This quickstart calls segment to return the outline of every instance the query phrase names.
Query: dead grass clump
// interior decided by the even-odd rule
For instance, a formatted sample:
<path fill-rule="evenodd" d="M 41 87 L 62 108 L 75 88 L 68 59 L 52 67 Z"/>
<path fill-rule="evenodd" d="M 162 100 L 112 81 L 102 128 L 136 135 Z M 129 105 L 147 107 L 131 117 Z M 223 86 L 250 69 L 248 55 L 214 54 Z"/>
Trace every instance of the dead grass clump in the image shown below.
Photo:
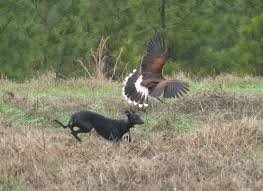
<path fill-rule="evenodd" d="M 62 129 L 14 128 L 0 128 L 1 135 L 0 140 L 0 163 L 1 175 L 11 179 L 20 180 L 27 189 L 50 190 L 174 190 L 225 190 L 254 190 L 262 188 L 263 168 L 262 161 L 263 127 L 259 122 L 253 119 L 245 119 L 229 123 L 215 123 L 207 124 L 207 127 L 185 135 L 175 135 L 165 139 L 163 132 L 145 134 L 139 128 L 132 131 L 134 141 L 130 144 L 123 142 L 116 144 L 107 141 L 93 133 L 89 135 L 82 135 L 84 143 L 80 144 L 67 132 Z"/>
<path fill-rule="evenodd" d="M 201 112 L 205 113 L 223 111 L 227 111 L 234 112 L 240 116 L 257 116 L 263 119 L 263 95 L 258 95 L 232 94 L 221 91 L 216 91 L 212 92 L 202 92 L 192 96 L 178 103 L 178 110 L 189 113 L 192 112 Z"/>
<path fill-rule="evenodd" d="M 4 85 L 10 82 L 10 80 L 4 78 L 0 78 L 0 85 Z"/>
<path fill-rule="evenodd" d="M 110 37 L 106 37 L 104 40 L 103 36 L 98 46 L 96 51 L 94 53 L 92 50 L 92 54 L 94 62 L 96 69 L 96 79 L 100 81 L 103 80 L 104 80 L 105 76 L 104 75 L 104 69 L 107 56 L 106 54 L 107 48 L 107 42 L 109 38 Z"/>
<path fill-rule="evenodd" d="M 65 87 L 78 88 L 76 87 L 81 88 L 91 88 L 88 90 L 92 89 L 90 90 L 95 90 L 101 88 L 104 83 L 107 83 L 107 81 L 103 81 L 92 79 L 73 79 L 69 80 L 63 81 L 61 85 L 64 85 Z"/>
<path fill-rule="evenodd" d="M 3 130 L 0 131 L 3 133 L 4 137 L 0 138 L 1 149 L 0 150 L 0 161 L 1 177 L 11 178 L 21 180 L 24 186 L 30 185 L 31 188 L 37 189 L 41 189 L 45 187 L 50 183 L 60 184 L 60 178 L 54 175 L 60 170 L 60 166 L 56 163 L 57 156 L 51 153 L 46 152 L 44 135 L 40 131 L 36 131 L 6 128 L 3 132 Z M 31 141 L 24 141 L 29 140 Z"/>
<path fill-rule="evenodd" d="M 239 84 L 241 86 L 245 84 L 254 84 L 256 82 L 260 82 L 262 79 L 259 77 L 252 76 L 248 75 L 239 76 L 228 74 L 224 74 L 214 77 L 210 77 L 206 79 L 209 84 L 212 85 L 220 85 L 221 87 L 224 86 L 228 86 L 232 84 Z"/>
<path fill-rule="evenodd" d="M 176 180 L 179 180 L 176 185 L 182 185 L 181 189 L 200 190 L 241 190 L 245 188 L 259 189 L 263 186 L 262 183 L 261 178 L 263 178 L 263 152 L 262 148 L 263 142 L 263 128 L 262 123 L 258 122 L 254 119 L 244 119 L 230 123 L 220 123 L 207 125 L 207 127 L 195 132 L 186 135 L 180 136 L 168 142 L 169 147 L 167 153 L 174 153 L 175 159 L 171 160 L 174 161 L 173 165 L 178 167 L 174 171 L 177 171 L 179 176 Z M 189 180 L 189 184 L 184 184 Z"/>
<path fill-rule="evenodd" d="M 9 91 L 8 91 L 4 93 L 2 97 L 2 100 L 6 103 L 12 103 L 15 97 L 14 93 Z"/>
<path fill-rule="evenodd" d="M 44 89 L 51 88 L 55 86 L 56 86 L 57 82 L 56 73 L 54 72 L 47 72 L 47 73 L 40 75 L 39 76 L 29 80 L 30 81 L 24 82 L 26 83 L 21 83 L 19 86 L 35 88 L 40 89 Z"/>
<path fill-rule="evenodd" d="M 106 113 L 113 114 L 117 114 L 117 115 L 121 113 L 122 113 L 126 112 L 124 111 L 130 108 L 126 102 L 119 97 L 115 96 L 105 96 L 103 100 L 102 101 L 102 105 L 104 106 L 104 110 Z"/>
<path fill-rule="evenodd" d="M 223 155 L 234 152 L 242 153 L 249 152 L 263 144 L 263 127 L 261 122 L 259 122 L 252 118 L 243 118 L 242 120 L 238 120 L 231 122 L 214 122 L 210 124 L 203 124 L 207 127 L 201 130 L 182 136 L 182 139 L 177 139 L 178 143 L 175 144 L 179 146 L 181 150 L 180 146 L 185 146 L 203 151 L 207 150 L 219 152 Z M 179 142 L 182 140 L 187 142 Z"/>

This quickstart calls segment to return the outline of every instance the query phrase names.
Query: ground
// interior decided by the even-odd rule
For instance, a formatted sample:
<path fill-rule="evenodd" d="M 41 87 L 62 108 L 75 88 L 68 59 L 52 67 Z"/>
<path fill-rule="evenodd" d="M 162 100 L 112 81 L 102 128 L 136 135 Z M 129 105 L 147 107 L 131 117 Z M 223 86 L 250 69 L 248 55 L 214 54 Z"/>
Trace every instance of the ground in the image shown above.
<path fill-rule="evenodd" d="M 70 133 L 68 129 L 61 128 L 51 120 L 56 119 L 66 123 L 73 112 L 81 110 L 91 110 L 116 119 L 125 118 L 124 110 L 131 108 L 121 96 L 122 82 L 112 82 L 83 79 L 55 80 L 54 74 L 50 73 L 23 83 L 19 83 L 4 79 L 0 80 L 0 153 L 0 190 L 128 190 L 256 190 L 263 190 L 263 79 L 259 77 L 224 75 L 202 79 L 193 79 L 180 74 L 175 77 L 189 81 L 191 90 L 188 95 L 180 99 L 172 99 L 166 100 L 162 103 L 154 99 L 149 100 L 149 108 L 138 112 L 146 123 L 131 130 L 133 142 L 122 141 L 118 144 L 110 142 L 100 137 L 94 132 L 81 135 L 83 143 L 78 143 Z"/>

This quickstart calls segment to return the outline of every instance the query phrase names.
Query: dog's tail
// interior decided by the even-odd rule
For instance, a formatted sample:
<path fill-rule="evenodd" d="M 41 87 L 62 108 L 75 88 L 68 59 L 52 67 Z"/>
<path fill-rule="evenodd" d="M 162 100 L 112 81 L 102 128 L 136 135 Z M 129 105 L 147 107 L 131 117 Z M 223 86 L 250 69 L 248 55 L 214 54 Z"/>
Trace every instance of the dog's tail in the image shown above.
<path fill-rule="evenodd" d="M 53 120 L 64 128 L 65 128 L 69 127 L 63 124 L 57 120 L 55 120 L 57 119 Z"/>

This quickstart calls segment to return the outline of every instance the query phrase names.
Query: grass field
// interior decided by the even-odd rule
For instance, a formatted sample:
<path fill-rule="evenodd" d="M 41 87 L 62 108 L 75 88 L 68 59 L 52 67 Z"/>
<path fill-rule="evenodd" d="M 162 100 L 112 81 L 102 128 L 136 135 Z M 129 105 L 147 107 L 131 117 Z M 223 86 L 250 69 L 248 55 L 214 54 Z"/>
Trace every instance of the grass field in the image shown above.
<path fill-rule="evenodd" d="M 50 73 L 27 82 L 18 83 L 3 79 L 0 82 L 0 191 L 11 190 L 104 190 L 147 190 L 151 191 L 160 190 L 166 191 L 185 190 L 251 190 L 259 191 L 263 190 L 263 78 L 246 76 L 240 77 L 227 75 L 202 79 L 189 79 L 180 73 L 178 78 L 186 80 L 190 83 L 191 92 L 181 99 L 165 100 L 164 104 L 154 99 L 150 99 L 149 108 L 139 112 L 146 123 L 131 130 L 133 141 L 129 143 L 123 141 L 118 144 L 112 143 L 100 137 L 93 131 L 89 134 L 80 135 L 83 143 L 78 143 L 69 132 L 53 123 L 51 119 L 59 119 L 65 124 L 73 112 L 81 110 L 91 110 L 115 118 L 125 118 L 124 111 L 130 107 L 121 96 L 121 83 L 105 82 L 83 79 L 56 80 L 54 74 Z"/>

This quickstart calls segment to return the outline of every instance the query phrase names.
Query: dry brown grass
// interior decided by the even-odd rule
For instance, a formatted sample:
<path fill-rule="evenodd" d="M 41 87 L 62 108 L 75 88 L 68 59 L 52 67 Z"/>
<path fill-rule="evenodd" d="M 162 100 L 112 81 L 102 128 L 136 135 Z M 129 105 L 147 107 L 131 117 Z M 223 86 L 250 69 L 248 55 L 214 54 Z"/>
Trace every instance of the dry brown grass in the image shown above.
<path fill-rule="evenodd" d="M 167 100 L 162 104 L 155 100 L 151 99 L 151 106 L 145 111 L 140 113 L 146 121 L 144 128 L 136 128 L 132 130 L 133 143 L 122 142 L 118 144 L 114 144 L 98 136 L 93 132 L 89 135 L 80 135 L 84 142 L 80 145 L 67 131 L 60 128 L 43 128 L 47 126 L 56 127 L 49 120 L 54 118 L 67 119 L 72 112 L 84 109 L 96 111 L 117 118 L 124 117 L 123 111 L 128 108 L 128 104 L 110 89 L 105 88 L 106 93 L 100 90 L 108 86 L 117 89 L 121 89 L 120 84 L 98 81 L 75 79 L 64 81 L 56 81 L 54 74 L 48 74 L 24 83 L 19 84 L 6 80 L 0 80 L 0 93 L 3 102 L 0 101 L 0 190 L 134 190 L 208 190 L 249 190 L 261 191 L 263 187 L 263 100 L 262 93 L 233 93 L 218 89 L 209 91 L 201 89 L 180 100 Z M 241 79 L 229 76 L 206 80 L 205 84 L 227 84 L 227 80 L 237 81 Z M 43 117 L 43 122 L 18 124 L 29 120 L 24 114 L 33 118 Z M 188 126 L 192 130 L 182 134 L 172 128 Z M 5 112 L 12 107 L 22 111 L 16 118 L 12 112 Z M 82 89 L 93 92 L 87 96 L 83 96 Z M 253 78 L 247 77 L 244 82 L 252 83 Z M 193 126 L 196 122 L 199 128 L 194 130 Z M 157 131 L 152 131 L 155 127 L 160 129 Z"/>
<path fill-rule="evenodd" d="M 206 128 L 184 135 L 178 135 L 166 132 L 146 134 L 139 130 L 134 131 L 134 141 L 130 144 L 123 142 L 119 145 L 108 142 L 94 134 L 90 135 L 83 135 L 84 143 L 79 145 L 67 132 L 59 129 L 17 128 L 10 127 L 1 116 L 0 141 L 0 169 L 2 177 L 19 180 L 23 186 L 18 189 L 41 190 L 176 190 L 221 190 L 260 190 L 263 186 L 263 165 L 262 160 L 263 130 L 262 125 L 250 118 L 226 124 L 220 122 L 216 123 L 206 124 Z"/>
<path fill-rule="evenodd" d="M 177 105 L 179 111 L 183 111 L 188 113 L 191 112 L 199 112 L 203 113 L 220 112 L 226 111 L 235 113 L 238 117 L 249 116 L 253 116 L 263 118 L 263 94 L 261 95 L 247 94 L 243 94 L 227 93 L 223 91 L 211 91 L 207 92 L 200 92 L 192 96 L 187 98 Z"/>

